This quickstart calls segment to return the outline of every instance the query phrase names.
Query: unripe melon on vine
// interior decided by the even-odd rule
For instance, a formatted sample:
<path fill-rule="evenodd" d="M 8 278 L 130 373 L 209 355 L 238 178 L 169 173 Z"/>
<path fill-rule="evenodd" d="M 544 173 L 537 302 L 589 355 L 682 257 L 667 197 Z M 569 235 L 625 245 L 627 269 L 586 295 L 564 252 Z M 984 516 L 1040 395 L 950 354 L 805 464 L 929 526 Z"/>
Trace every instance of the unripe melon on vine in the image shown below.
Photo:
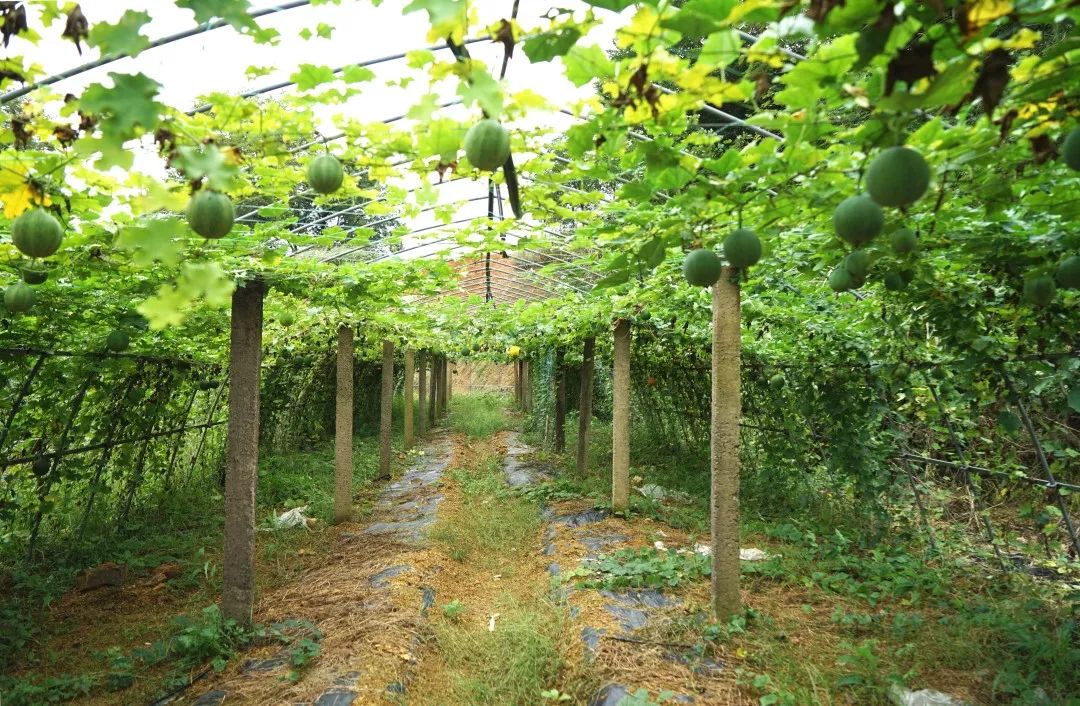
<path fill-rule="evenodd" d="M 900 228 L 892 233 L 889 237 L 890 244 L 894 252 L 900 255 L 905 255 L 914 251 L 917 245 L 917 240 L 914 232 L 908 228 Z"/>
<path fill-rule="evenodd" d="M 835 268 L 829 276 L 828 280 L 828 284 L 831 289 L 836 292 L 841 292 L 849 290 L 855 286 L 855 280 L 851 273 L 842 265 Z"/>
<path fill-rule="evenodd" d="M 34 294 L 32 289 L 24 282 L 18 281 L 6 287 L 4 293 L 4 302 L 8 311 L 12 313 L 24 313 L 28 311 L 32 308 L 34 301 Z"/>
<path fill-rule="evenodd" d="M 281 325 L 285 327 L 288 327 L 295 323 L 296 318 L 294 313 L 290 311 L 282 311 L 278 316 L 278 320 Z"/>
<path fill-rule="evenodd" d="M 726 237 L 722 245 L 726 259 L 732 266 L 742 268 L 750 267 L 759 261 L 762 251 L 761 242 L 753 231 L 745 228 L 738 228 Z"/>
<path fill-rule="evenodd" d="M 235 216 L 233 204 L 227 196 L 219 192 L 203 189 L 193 195 L 187 207 L 187 220 L 193 231 L 202 236 L 209 239 L 221 238 L 230 232 L 234 222 Z"/>
<path fill-rule="evenodd" d="M 29 285 L 36 285 L 44 283 L 48 279 L 49 271 L 45 266 L 34 264 L 26 264 L 21 269 L 22 280 Z"/>
<path fill-rule="evenodd" d="M 113 330 L 108 335 L 106 339 L 106 348 L 113 352 L 121 352 L 126 350 L 130 344 L 129 336 L 124 331 L 118 330 Z"/>
<path fill-rule="evenodd" d="M 908 283 L 904 279 L 900 273 L 896 271 L 890 271 L 885 274 L 883 281 L 885 288 L 890 291 L 899 291 L 905 289 Z"/>
<path fill-rule="evenodd" d="M 329 194 L 338 190 L 343 183 L 344 171 L 340 161 L 331 154 L 322 154 L 310 162 L 307 169 L 307 180 L 312 189 L 321 194 Z"/>
<path fill-rule="evenodd" d="M 43 455 L 38 455 L 33 460 L 31 466 L 33 474 L 39 478 L 45 476 L 50 472 L 52 464 L 50 459 Z"/>
<path fill-rule="evenodd" d="M 1025 300 L 1034 306 L 1042 307 L 1048 305 L 1053 299 L 1056 293 L 1056 287 L 1053 280 L 1049 276 L 1043 275 L 1039 275 L 1027 279 L 1024 284 L 1023 295 Z"/>
<path fill-rule="evenodd" d="M 883 206 L 902 206 L 915 202 L 925 193 L 929 185 L 931 173 L 929 166 L 920 153 L 908 147 L 898 146 L 883 150 L 870 164 L 865 175 L 866 189 L 875 202 Z"/>
<path fill-rule="evenodd" d="M 1059 287 L 1067 289 L 1080 289 L 1080 256 L 1071 256 L 1062 261 L 1058 266 L 1055 273 L 1055 278 Z"/>
<path fill-rule="evenodd" d="M 686 255 L 683 266 L 684 276 L 688 283 L 695 286 L 708 287 L 716 283 L 721 275 L 722 261 L 716 253 L 708 249 L 696 249 Z"/>
<path fill-rule="evenodd" d="M 858 246 L 869 242 L 881 232 L 884 224 L 884 215 L 880 206 L 867 195 L 857 195 L 848 198 L 840 203 L 834 212 L 833 219 L 834 228 L 838 236 L 849 243 Z"/>
<path fill-rule="evenodd" d="M 910 377 L 911 369 L 909 365 L 905 363 L 898 363 L 894 369 L 894 374 L 897 379 L 902 380 L 906 380 Z"/>
<path fill-rule="evenodd" d="M 1073 128 L 1064 140 L 1062 148 L 1062 156 L 1064 161 L 1071 169 L 1080 171 L 1080 126 Z"/>
<path fill-rule="evenodd" d="M 843 267 L 852 275 L 855 280 L 864 279 L 868 273 L 871 266 L 871 257 L 865 250 L 857 249 L 846 256 L 843 263 Z"/>
<path fill-rule="evenodd" d="M 786 380 L 785 376 L 781 373 L 777 373 L 769 379 L 769 386 L 773 389 L 778 390 L 783 388 L 786 384 Z"/>
<path fill-rule="evenodd" d="M 45 208 L 38 207 L 24 213 L 15 219 L 12 224 L 12 241 L 18 250 L 29 257 L 40 258 L 47 257 L 55 253 L 59 248 L 63 239 L 63 230 L 59 221 L 49 212 Z"/>
<path fill-rule="evenodd" d="M 471 164 L 481 170 L 488 171 L 493 171 L 503 166 L 510 155 L 510 136 L 506 129 L 494 119 L 484 119 L 471 127 L 467 132 L 464 139 L 464 146 L 466 157 Z"/>

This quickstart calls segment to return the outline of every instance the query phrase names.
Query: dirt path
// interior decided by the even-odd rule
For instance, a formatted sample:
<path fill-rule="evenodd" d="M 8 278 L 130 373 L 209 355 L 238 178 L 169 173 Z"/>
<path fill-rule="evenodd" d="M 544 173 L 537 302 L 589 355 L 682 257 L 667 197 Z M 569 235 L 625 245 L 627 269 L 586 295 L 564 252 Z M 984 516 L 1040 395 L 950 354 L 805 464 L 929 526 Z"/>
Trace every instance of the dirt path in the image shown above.
<path fill-rule="evenodd" d="M 312 622 L 322 634 L 318 658 L 303 670 L 297 683 L 289 682 L 289 655 L 278 645 L 252 650 L 222 673 L 192 687 L 185 695 L 169 703 L 191 703 L 200 705 L 305 703 L 320 706 L 343 706 L 354 703 L 379 703 L 402 692 L 420 640 L 420 628 L 435 596 L 416 558 L 424 552 L 424 532 L 435 521 L 442 498 L 438 486 L 451 461 L 453 445 L 447 433 L 432 434 L 424 445 L 424 453 L 411 463 L 404 475 L 381 491 L 370 522 L 344 524 L 337 528 L 336 548 L 325 564 L 296 582 L 262 597 L 254 612 L 257 623 L 271 624 L 298 619 Z"/>
<path fill-rule="evenodd" d="M 223 673 L 201 683 L 175 704 L 303 704 L 313 706 L 349 706 L 355 704 L 408 704 L 412 706 L 457 706 L 461 704 L 526 704 L 551 702 L 612 706 L 643 688 L 655 703 L 662 703 L 747 704 L 721 660 L 703 656 L 695 646 L 666 640 L 671 625 L 706 620 L 708 596 L 700 591 L 577 589 L 575 568 L 621 547 L 649 547 L 660 537 L 671 546 L 687 546 L 691 538 L 659 523 L 636 517 L 630 522 L 610 516 L 585 499 L 538 505 L 518 492 L 551 476 L 513 432 L 478 441 L 445 432 L 431 436 L 404 476 L 381 491 L 371 520 L 340 527 L 335 551 L 325 565 L 293 584 L 262 597 L 255 618 L 264 625 L 297 618 L 311 621 L 322 634 L 319 656 L 290 683 L 288 654 L 277 646 L 254 650 Z"/>

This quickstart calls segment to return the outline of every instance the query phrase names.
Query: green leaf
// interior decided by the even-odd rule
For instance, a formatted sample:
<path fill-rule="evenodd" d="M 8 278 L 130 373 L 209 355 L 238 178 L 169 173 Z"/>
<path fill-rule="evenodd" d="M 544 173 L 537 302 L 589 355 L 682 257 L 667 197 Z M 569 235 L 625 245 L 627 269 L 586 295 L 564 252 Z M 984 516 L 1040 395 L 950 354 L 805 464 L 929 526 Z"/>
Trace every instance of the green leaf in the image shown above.
<path fill-rule="evenodd" d="M 544 62 L 549 61 L 555 57 L 565 55 L 575 44 L 581 36 L 581 32 L 573 27 L 564 27 L 557 30 L 540 34 L 526 40 L 522 46 L 523 51 L 532 63 Z"/>
<path fill-rule="evenodd" d="M 472 70 L 468 81 L 462 81 L 459 85 L 457 92 L 466 106 L 476 103 L 484 110 L 488 117 L 497 118 L 503 111 L 503 94 L 499 84 L 482 66 L 476 65 Z"/>
<path fill-rule="evenodd" d="M 467 22 L 467 5 L 466 0 L 414 0 L 402 10 L 406 14 L 419 11 L 427 11 L 431 28 L 431 34 L 443 37 L 452 37 L 456 41 L 461 41 Z"/>
<path fill-rule="evenodd" d="M 638 252 L 638 259 L 650 268 L 654 268 L 660 265 L 665 258 L 666 244 L 662 237 L 654 237 L 642 246 Z"/>
<path fill-rule="evenodd" d="M 737 0 L 688 0 L 677 13 L 661 21 L 661 26 L 667 29 L 676 30 L 686 38 L 695 38 L 711 34 L 724 27 L 724 21 L 734 7 L 738 4 Z"/>
<path fill-rule="evenodd" d="M 342 77 L 345 82 L 350 83 L 366 82 L 374 79 L 376 75 L 370 68 L 362 66 L 353 65 L 345 68 L 342 73 Z"/>
<path fill-rule="evenodd" d="M 177 263 L 181 247 L 174 239 L 183 237 L 187 228 L 176 218 L 152 220 L 141 225 L 133 225 L 122 228 L 115 243 L 116 248 L 132 253 L 132 261 L 137 266 L 147 266 L 157 261 L 171 266 Z"/>
<path fill-rule="evenodd" d="M 441 163 L 448 164 L 456 160 L 463 136 L 463 129 L 461 125 L 452 119 L 439 119 L 428 122 L 418 134 L 417 145 L 420 157 L 438 156 Z"/>
<path fill-rule="evenodd" d="M 634 4 L 637 0 L 584 0 L 587 4 L 604 9 L 619 12 Z M 645 3 L 655 5 L 654 1 Z"/>
<path fill-rule="evenodd" d="M 147 318 L 151 329 L 158 330 L 171 326 L 179 325 L 185 319 L 188 310 L 201 300 L 214 307 L 222 307 L 229 303 L 235 285 L 231 279 L 227 277 L 219 264 L 214 262 L 192 262 L 184 264 L 180 275 L 174 283 L 162 285 L 156 294 L 143 302 L 137 308 L 138 312 Z"/>
<path fill-rule="evenodd" d="M 205 179 L 210 187 L 216 190 L 225 191 L 230 189 L 233 181 L 239 172 L 239 168 L 228 161 L 224 153 L 216 145 L 209 145 L 189 146 L 185 145 L 177 148 L 173 164 L 182 171 L 187 179 L 193 181 Z"/>
<path fill-rule="evenodd" d="M 89 45 L 98 48 L 103 55 L 110 54 L 120 54 L 134 57 L 149 46 L 150 40 L 139 32 L 142 26 L 150 22 L 151 18 L 148 13 L 126 10 L 116 24 L 101 22 L 95 23 L 91 29 L 87 41 Z"/>
<path fill-rule="evenodd" d="M 997 417 L 997 425 L 1009 434 L 1015 434 L 1021 428 L 1021 422 L 1018 416 L 1009 410 L 1002 410 Z"/>
<path fill-rule="evenodd" d="M 440 107 L 438 94 L 430 93 L 423 96 L 417 104 L 411 106 L 406 114 L 408 118 L 423 122 L 427 122 L 431 120 L 434 114 Z"/>
<path fill-rule="evenodd" d="M 1080 387 L 1075 387 L 1070 390 L 1067 398 L 1068 406 L 1074 411 L 1080 413 Z"/>
<path fill-rule="evenodd" d="M 99 83 L 92 84 L 84 92 L 79 102 L 80 108 L 83 112 L 98 116 L 100 129 L 105 139 L 123 142 L 138 135 L 138 128 L 147 131 L 152 130 L 158 123 L 160 114 L 166 106 L 153 100 L 161 86 L 155 81 L 142 74 L 127 74 L 109 73 L 114 87 L 108 88 Z"/>
<path fill-rule="evenodd" d="M 605 52 L 596 44 L 585 47 L 576 44 L 561 58 L 566 68 L 566 77 L 577 86 L 581 86 L 595 79 L 613 78 L 614 74 L 614 64 Z"/>
<path fill-rule="evenodd" d="M 291 82 L 295 83 L 297 88 L 303 91 L 310 90 L 321 84 L 333 81 L 338 78 L 331 67 L 323 65 L 305 64 L 299 64 L 299 70 L 288 77 Z"/>
<path fill-rule="evenodd" d="M 710 34 L 703 44 L 697 63 L 721 69 L 727 66 L 739 58 L 742 42 L 734 30 L 722 30 Z"/>
<path fill-rule="evenodd" d="M 238 30 L 255 30 L 259 27 L 249 15 L 250 5 L 248 0 L 176 0 L 176 6 L 193 10 L 196 22 L 200 24 L 207 23 L 219 18 L 225 21 Z"/>

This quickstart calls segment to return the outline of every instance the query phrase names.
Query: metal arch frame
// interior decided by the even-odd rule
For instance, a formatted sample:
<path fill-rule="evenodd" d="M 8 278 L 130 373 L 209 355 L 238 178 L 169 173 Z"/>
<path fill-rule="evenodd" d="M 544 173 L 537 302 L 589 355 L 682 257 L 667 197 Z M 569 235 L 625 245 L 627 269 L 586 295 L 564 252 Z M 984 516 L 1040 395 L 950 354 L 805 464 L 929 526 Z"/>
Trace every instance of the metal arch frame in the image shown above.
<path fill-rule="evenodd" d="M 516 277 L 521 273 L 529 273 L 527 269 L 516 267 L 510 264 L 498 261 L 492 261 L 491 266 L 496 273 L 506 276 Z M 534 289 L 549 295 L 553 294 L 552 289 L 544 283 L 535 281 L 528 281 L 523 278 L 519 280 L 513 280 L 509 283 L 524 289 Z M 474 276 L 464 278 L 461 283 L 462 287 L 474 286 L 478 284 L 487 286 L 486 280 L 487 264 L 483 263 L 485 267 L 484 274 L 478 273 Z M 553 280 L 549 280 L 555 285 L 563 284 Z"/>
<path fill-rule="evenodd" d="M 499 280 L 491 284 L 499 292 L 519 295 L 527 295 L 535 301 L 541 301 L 552 296 L 548 291 L 538 287 L 533 287 L 541 292 L 530 291 L 515 283 Z M 477 280 L 456 289 L 444 291 L 419 297 L 412 301 L 416 303 L 422 303 L 437 299 L 463 294 L 467 296 L 484 296 L 484 291 L 474 291 L 465 287 L 472 286 L 484 286 L 484 283 Z M 547 295 L 543 297 L 542 293 Z"/>
<path fill-rule="evenodd" d="M 739 126 L 766 137 L 782 140 L 782 136 L 750 124 L 744 120 L 712 106 L 706 103 L 703 107 L 703 112 L 709 113 L 731 124 Z M 408 54 L 406 52 L 370 60 L 366 60 L 335 69 L 333 73 L 339 73 L 349 66 L 372 66 L 403 58 Z M 318 144 L 323 144 L 345 137 L 346 133 L 342 132 L 316 140 L 310 141 L 289 149 L 287 153 L 292 154 L 298 153 Z M 244 98 L 295 85 L 296 82 L 280 82 L 276 84 L 240 94 Z M 628 130 L 628 134 L 640 141 L 654 141 L 648 136 L 633 130 Z M 383 120 L 382 124 L 390 124 L 404 119 L 408 116 L 403 114 Z M 563 107 L 557 111 L 579 121 L 584 119 Z M 456 99 L 439 104 L 439 109 L 461 104 L 461 100 Z M 462 43 L 466 45 L 489 40 L 489 38 L 471 38 Z M 654 83 L 655 88 L 669 94 L 674 94 L 678 92 Z M 190 115 L 208 110 L 210 106 L 201 106 L 187 113 Z M 448 48 L 444 46 L 434 45 L 417 51 L 429 50 L 433 51 Z M 567 164 L 574 164 L 571 160 L 556 155 L 557 160 Z M 806 57 L 784 50 L 788 55 L 805 60 Z M 622 183 L 630 183 L 619 175 L 613 178 Z M 402 160 L 390 166 L 399 166 L 413 160 Z M 240 221 L 255 212 L 241 215 Z M 692 156 L 684 150 L 679 150 L 683 155 Z M 753 35 L 745 34 L 745 37 L 756 39 Z M 297 194 L 301 196 L 311 192 L 306 191 Z M 671 198 L 664 192 L 664 198 Z"/>
<path fill-rule="evenodd" d="M 131 56 L 129 53 L 105 55 L 94 60 L 28 84 L 18 89 L 0 95 L 0 104 L 4 104 L 21 97 L 39 88 L 51 85 L 86 72 Z M 208 32 L 229 25 L 227 21 L 219 19 L 186 30 L 151 41 L 143 51 L 148 51 L 187 38 Z M 309 5 L 312 0 L 294 0 L 278 5 L 249 12 L 247 16 L 253 19 Z"/>
<path fill-rule="evenodd" d="M 545 290 L 541 290 L 541 292 L 531 291 L 512 284 L 508 284 L 504 282 L 492 282 L 492 289 L 499 292 L 515 295 L 522 299 L 526 299 L 530 301 L 544 301 L 552 296 Z M 485 296 L 484 292 L 473 291 L 466 288 L 461 288 L 453 292 L 449 292 L 438 295 L 435 295 L 431 298 L 438 298 L 446 296 L 452 296 L 458 292 L 471 296 Z M 474 286 L 482 283 L 477 282 Z M 490 303 L 490 300 L 484 303 Z"/>
<path fill-rule="evenodd" d="M 583 266 L 572 260 L 568 260 L 559 258 L 552 258 L 557 262 L 582 271 L 590 275 L 598 276 L 598 273 Z M 507 257 L 542 268 L 554 264 L 550 262 L 541 263 L 523 258 L 514 257 L 508 248 Z M 528 248 L 514 248 L 511 252 L 530 252 L 547 257 L 550 257 L 549 253 L 539 250 Z M 452 252 L 457 249 L 467 247 L 469 245 L 457 245 L 446 250 L 446 252 Z"/>
<path fill-rule="evenodd" d="M 369 204 L 386 202 L 389 198 L 383 195 L 378 198 L 370 199 L 361 204 L 357 204 L 338 210 L 332 212 L 324 216 L 304 224 L 305 227 L 323 223 L 339 215 L 346 215 L 357 212 L 357 209 L 362 209 Z M 313 213 L 322 210 L 317 208 L 305 209 L 301 209 L 289 206 L 290 213 Z M 439 186 L 453 182 L 466 180 L 469 177 L 457 176 L 447 180 L 435 183 L 431 186 Z M 241 217 L 236 219 L 237 223 L 256 223 L 260 221 L 249 221 L 245 220 Z M 412 193 L 416 191 L 418 187 L 406 189 L 406 193 Z M 258 212 L 248 212 L 245 216 L 251 215 Z M 301 232 L 299 231 L 289 231 L 292 232 Z"/>
<path fill-rule="evenodd" d="M 504 259 L 493 259 L 485 265 L 488 266 L 506 268 L 503 271 L 526 273 L 534 276 L 538 278 L 579 293 L 585 293 L 589 290 L 584 290 L 545 274 L 537 272 L 536 270 L 515 265 L 506 261 L 508 258 L 520 262 L 529 262 L 524 260 L 507 255 Z"/>
<path fill-rule="evenodd" d="M 439 44 L 420 48 L 363 61 L 351 63 L 332 69 L 332 73 L 336 75 L 352 67 L 365 67 L 377 65 L 406 58 L 411 51 L 433 51 L 449 50 L 449 46 L 445 44 Z M 284 81 L 235 94 L 237 98 L 249 98 L 296 85 L 296 81 Z M 185 112 L 190 116 L 201 113 L 207 112 L 213 108 L 213 104 L 206 103 Z M 480 37 L 463 40 L 462 45 L 469 45 L 486 41 L 492 41 L 491 37 Z"/>
<path fill-rule="evenodd" d="M 400 217 L 396 215 L 391 216 L 347 229 L 341 229 L 351 235 L 361 228 L 367 228 L 389 222 Z M 365 244 L 347 252 L 336 255 L 333 258 L 320 260 L 327 263 L 356 252 L 363 248 L 375 245 L 377 243 L 365 243 Z M 320 247 L 315 245 L 309 245 L 288 254 L 291 258 Z M 407 237 L 415 232 L 422 232 L 426 229 L 418 229 L 401 234 L 402 235 L 397 237 Z M 419 213 L 424 213 L 436 210 L 439 206 L 432 206 L 420 210 Z M 474 218 L 470 218 L 452 222 L 456 223 L 470 222 Z M 350 237 L 342 241 L 339 246 L 349 242 L 354 239 Z M 480 200 L 478 197 L 465 201 L 470 202 Z M 289 231 L 298 235 L 300 231 Z M 439 224 L 442 225 L 451 225 L 449 224 Z"/>
<path fill-rule="evenodd" d="M 407 252 L 427 246 L 437 244 L 457 235 L 457 233 L 438 239 L 429 241 L 405 248 L 389 255 L 381 255 L 370 260 L 361 260 L 355 261 L 364 264 L 371 264 L 388 258 L 403 252 Z M 476 217 L 470 217 L 443 224 L 438 224 L 413 230 L 403 234 L 401 237 L 407 237 L 413 234 L 470 222 L 474 221 Z M 330 256 L 319 261 L 321 263 L 326 263 L 338 260 L 363 248 L 369 246 L 367 244 L 346 252 Z"/>
<path fill-rule="evenodd" d="M 579 288 L 561 280 L 556 280 L 545 274 L 538 272 L 538 270 L 552 263 L 539 263 L 515 256 L 508 250 L 505 257 L 520 262 L 536 266 L 536 269 L 521 268 L 525 271 L 535 272 L 538 276 L 551 279 L 567 286 L 574 290 L 585 294 L 588 290 Z M 557 261 L 579 269 L 591 275 L 599 274 L 570 261 L 562 260 Z M 473 247 L 469 245 L 456 245 L 447 249 L 443 252 L 449 253 L 462 248 Z M 544 254 L 540 251 L 529 249 L 522 249 L 522 251 Z"/>

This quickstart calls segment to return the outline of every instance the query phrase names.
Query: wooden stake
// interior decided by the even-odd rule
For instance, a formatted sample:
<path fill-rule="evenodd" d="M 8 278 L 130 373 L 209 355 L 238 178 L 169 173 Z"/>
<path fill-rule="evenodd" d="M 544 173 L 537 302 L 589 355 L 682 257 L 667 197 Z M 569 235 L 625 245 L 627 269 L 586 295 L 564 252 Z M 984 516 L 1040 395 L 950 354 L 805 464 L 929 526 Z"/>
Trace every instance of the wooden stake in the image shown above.
<path fill-rule="evenodd" d="M 595 363 L 595 337 L 589 336 L 584 340 L 583 349 L 583 360 L 580 375 L 579 420 L 576 461 L 576 467 L 579 473 L 584 473 L 587 465 L 588 437 L 591 418 L 592 402 L 592 392 Z"/>
<path fill-rule="evenodd" d="M 245 626 L 251 625 L 255 585 L 255 502 L 259 449 L 260 379 L 264 283 L 256 280 L 243 283 L 232 294 L 232 304 L 229 379 L 229 414 L 227 430 L 227 463 L 226 467 L 222 610 L 223 616 Z"/>
<path fill-rule="evenodd" d="M 555 453 L 563 453 L 565 449 L 566 388 L 565 359 L 565 350 L 558 347 L 555 358 L 555 414 L 554 447 Z"/>
<path fill-rule="evenodd" d="M 382 351 L 381 387 L 380 404 L 380 442 L 379 479 L 390 479 L 391 471 L 391 432 L 394 385 L 394 344 L 388 340 L 384 340 Z"/>
<path fill-rule="evenodd" d="M 613 409 L 612 507 L 614 512 L 625 513 L 629 507 L 630 423 L 630 353 L 631 331 L 629 320 L 620 319 L 615 323 L 614 334 Z"/>
<path fill-rule="evenodd" d="M 438 416 L 445 416 L 447 409 L 448 368 L 448 364 L 445 355 L 439 355 L 439 374 L 438 397 L 438 408 L 437 412 Z"/>
<path fill-rule="evenodd" d="M 347 326 L 340 326 L 338 334 L 336 385 L 334 522 L 338 523 L 350 521 L 352 517 L 353 449 L 353 422 L 354 400 L 353 392 L 354 352 L 353 330 Z"/>
<path fill-rule="evenodd" d="M 414 411 L 413 407 L 414 401 L 414 353 L 412 349 L 406 349 L 404 353 L 404 368 L 403 395 L 404 399 L 403 420 L 404 444 L 406 449 L 412 448 L 414 441 Z"/>
<path fill-rule="evenodd" d="M 438 356 L 435 354 L 430 354 L 430 363 L 428 407 L 427 413 L 428 417 L 428 428 L 433 429 L 435 424 L 437 404 L 438 382 Z"/>
<path fill-rule="evenodd" d="M 417 429 L 418 435 L 423 436 L 426 432 L 428 428 L 427 417 L 426 413 L 428 392 L 427 383 L 427 376 L 428 356 L 421 350 L 417 355 L 418 375 L 418 380 Z"/>
<path fill-rule="evenodd" d="M 735 271 L 725 266 L 718 282 L 713 287 L 713 323 L 711 421 L 711 531 L 712 553 L 712 603 L 717 621 L 724 621 L 741 610 L 740 592 L 739 491 L 740 472 L 739 461 L 741 404 L 740 375 L 741 340 L 740 335 L 740 292 Z"/>

